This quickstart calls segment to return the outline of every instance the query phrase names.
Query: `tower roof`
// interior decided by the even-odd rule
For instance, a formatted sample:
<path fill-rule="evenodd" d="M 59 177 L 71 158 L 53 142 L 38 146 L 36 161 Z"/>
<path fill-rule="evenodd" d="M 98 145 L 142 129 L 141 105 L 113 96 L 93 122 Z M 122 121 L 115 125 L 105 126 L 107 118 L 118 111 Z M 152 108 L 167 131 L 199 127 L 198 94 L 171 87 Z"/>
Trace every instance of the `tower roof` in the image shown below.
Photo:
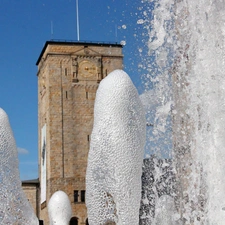
<path fill-rule="evenodd" d="M 80 41 L 64 40 L 49 40 L 51 41 L 46 41 L 46 42 L 40 54 L 36 63 L 36 65 L 38 65 L 48 45 L 79 45 L 84 46 L 82 45 L 89 46 L 102 46 L 119 47 L 123 48 L 122 47 L 124 46 L 116 42 L 100 42 L 84 41 Z"/>

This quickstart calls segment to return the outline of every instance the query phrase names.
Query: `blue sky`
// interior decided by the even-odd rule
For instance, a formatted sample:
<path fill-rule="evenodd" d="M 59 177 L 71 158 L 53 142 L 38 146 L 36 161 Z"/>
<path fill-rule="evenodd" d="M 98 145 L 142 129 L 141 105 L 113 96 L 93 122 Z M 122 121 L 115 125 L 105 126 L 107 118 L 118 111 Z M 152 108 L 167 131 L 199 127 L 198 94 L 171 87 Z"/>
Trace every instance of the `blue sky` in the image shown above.
<path fill-rule="evenodd" d="M 37 102 L 37 68 L 35 64 L 42 49 L 46 41 L 51 39 L 72 40 L 77 40 L 76 16 L 76 0 L 24 0 L 20 1 L 16 0 L 1 0 L 0 29 L 1 36 L 0 49 L 0 107 L 6 111 L 9 117 L 19 151 L 21 180 L 38 178 L 38 163 Z M 141 94 L 143 88 L 141 85 L 140 73 L 138 71 L 138 65 L 140 61 L 138 48 L 145 45 L 141 42 L 144 30 L 137 24 L 137 20 L 141 18 L 141 11 L 137 8 L 141 6 L 141 1 L 120 0 L 79 0 L 80 40 L 91 41 L 111 41 L 115 42 L 126 41 L 123 52 L 125 56 L 124 60 L 125 70 L 131 77 L 131 78 Z"/>

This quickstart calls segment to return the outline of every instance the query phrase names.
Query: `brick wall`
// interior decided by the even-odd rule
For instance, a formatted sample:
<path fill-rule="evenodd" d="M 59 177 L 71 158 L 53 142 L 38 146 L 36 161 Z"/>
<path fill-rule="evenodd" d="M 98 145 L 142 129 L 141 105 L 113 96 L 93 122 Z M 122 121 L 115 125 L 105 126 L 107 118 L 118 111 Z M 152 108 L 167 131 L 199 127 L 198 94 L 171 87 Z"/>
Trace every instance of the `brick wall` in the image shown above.
<path fill-rule="evenodd" d="M 39 165 L 41 165 L 42 150 L 41 141 L 41 129 L 46 123 L 46 169 L 47 183 L 46 187 L 47 195 L 46 202 L 39 206 L 39 218 L 43 220 L 45 224 L 49 224 L 47 211 L 46 207 L 51 196 L 55 191 L 60 190 L 65 191 L 70 198 L 73 211 L 73 216 L 78 218 L 79 224 L 85 224 L 87 216 L 85 203 L 80 201 L 80 192 L 85 190 L 85 179 L 90 138 L 93 124 L 93 114 L 95 95 L 100 81 L 115 69 L 122 69 L 122 62 L 123 58 L 121 46 L 100 45 L 84 44 L 86 45 L 62 43 L 50 43 L 43 48 L 38 65 L 38 114 L 39 136 Z M 74 193 L 75 189 L 79 194 L 79 201 L 74 204 Z M 39 176 L 41 179 L 41 166 L 39 169 Z"/>

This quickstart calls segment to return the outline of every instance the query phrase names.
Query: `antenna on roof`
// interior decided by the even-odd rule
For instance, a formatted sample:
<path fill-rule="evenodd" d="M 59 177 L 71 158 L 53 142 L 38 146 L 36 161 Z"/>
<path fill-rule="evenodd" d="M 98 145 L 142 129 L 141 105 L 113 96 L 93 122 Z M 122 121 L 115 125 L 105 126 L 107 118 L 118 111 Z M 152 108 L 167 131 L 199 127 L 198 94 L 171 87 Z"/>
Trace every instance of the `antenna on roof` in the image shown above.
<path fill-rule="evenodd" d="M 53 21 L 51 21 L 51 39 L 53 39 L 53 31 L 54 33 L 53 26 Z"/>
<path fill-rule="evenodd" d="M 78 4 L 78 0 L 76 0 L 76 7 L 77 21 L 77 38 L 78 42 L 80 38 L 79 35 L 79 13 Z"/>

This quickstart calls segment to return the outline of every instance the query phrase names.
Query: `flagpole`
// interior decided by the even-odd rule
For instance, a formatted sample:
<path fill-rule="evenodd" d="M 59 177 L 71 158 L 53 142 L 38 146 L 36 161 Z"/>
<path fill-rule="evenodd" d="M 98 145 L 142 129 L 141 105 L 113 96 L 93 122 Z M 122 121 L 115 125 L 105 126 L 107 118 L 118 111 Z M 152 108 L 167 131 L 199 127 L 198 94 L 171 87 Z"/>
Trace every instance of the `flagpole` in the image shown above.
<path fill-rule="evenodd" d="M 53 21 L 51 21 L 51 39 L 53 39 L 53 32 L 54 34 L 53 25 Z"/>
<path fill-rule="evenodd" d="M 80 37 L 79 30 L 79 13 L 78 4 L 78 0 L 76 0 L 76 7 L 77 21 L 77 39 L 79 42 L 80 38 L 79 35 Z"/>

